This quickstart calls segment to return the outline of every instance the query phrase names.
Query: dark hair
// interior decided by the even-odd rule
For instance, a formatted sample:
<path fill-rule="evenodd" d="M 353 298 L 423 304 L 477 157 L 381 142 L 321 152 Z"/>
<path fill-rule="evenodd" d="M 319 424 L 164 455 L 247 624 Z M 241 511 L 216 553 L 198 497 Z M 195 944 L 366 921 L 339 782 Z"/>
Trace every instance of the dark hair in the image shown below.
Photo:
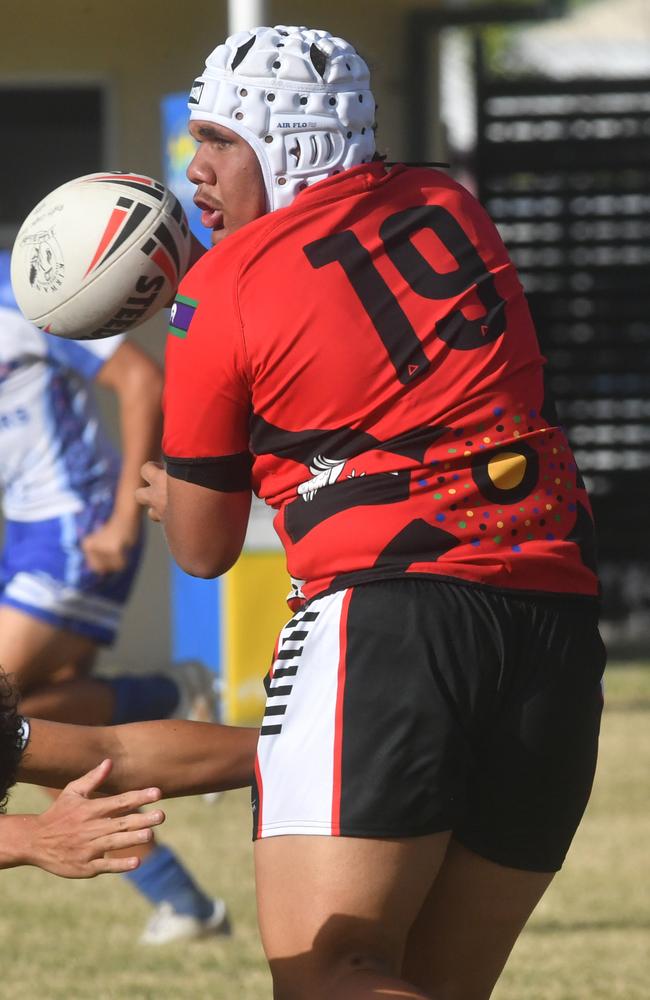
<path fill-rule="evenodd" d="M 19 765 L 22 754 L 21 727 L 22 720 L 17 711 L 17 705 L 18 697 L 17 692 L 8 676 L 0 669 L 0 811 L 4 811 L 7 802 L 9 789 L 15 784 Z"/>

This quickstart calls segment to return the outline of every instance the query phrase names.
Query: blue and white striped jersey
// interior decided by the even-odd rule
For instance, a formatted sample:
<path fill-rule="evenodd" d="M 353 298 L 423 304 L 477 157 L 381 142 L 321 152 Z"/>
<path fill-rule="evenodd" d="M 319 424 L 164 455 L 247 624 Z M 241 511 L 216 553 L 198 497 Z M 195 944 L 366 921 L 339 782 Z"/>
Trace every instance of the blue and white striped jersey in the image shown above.
<path fill-rule="evenodd" d="M 3 513 L 6 518 L 17 521 L 34 521 L 79 512 L 90 499 L 114 490 L 119 470 L 119 457 L 102 428 L 91 385 L 100 368 L 116 350 L 124 338 L 120 336 L 94 341 L 72 341 L 45 334 L 14 310 L 0 306 L 0 487 L 3 492 Z"/>

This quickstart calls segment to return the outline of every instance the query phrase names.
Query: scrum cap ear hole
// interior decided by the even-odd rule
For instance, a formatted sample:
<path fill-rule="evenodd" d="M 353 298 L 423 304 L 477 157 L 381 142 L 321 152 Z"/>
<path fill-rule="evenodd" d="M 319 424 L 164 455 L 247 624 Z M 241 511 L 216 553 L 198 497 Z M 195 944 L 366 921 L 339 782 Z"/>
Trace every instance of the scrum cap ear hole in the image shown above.
<path fill-rule="evenodd" d="M 243 60 L 256 41 L 256 37 L 254 34 L 250 39 L 238 48 L 231 63 L 231 70 L 234 70 Z"/>
<path fill-rule="evenodd" d="M 316 140 L 316 137 L 312 135 L 310 139 L 311 152 L 310 165 L 314 165 L 318 158 L 318 148 Z"/>

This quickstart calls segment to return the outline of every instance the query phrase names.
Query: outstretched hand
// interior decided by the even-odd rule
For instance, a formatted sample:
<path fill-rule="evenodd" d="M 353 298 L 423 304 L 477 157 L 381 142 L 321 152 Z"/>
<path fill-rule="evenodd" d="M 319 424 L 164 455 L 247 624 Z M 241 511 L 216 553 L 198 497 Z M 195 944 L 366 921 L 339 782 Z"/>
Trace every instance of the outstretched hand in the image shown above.
<path fill-rule="evenodd" d="M 27 862 L 59 876 L 70 878 L 90 878 L 99 874 L 124 872 L 138 868 L 139 857 L 105 857 L 106 852 L 131 849 L 150 841 L 154 835 L 151 828 L 164 822 L 165 816 L 162 810 L 139 813 L 138 808 L 161 799 L 161 791 L 154 787 L 107 797 L 93 798 L 110 773 L 112 762 L 107 758 L 94 769 L 66 786 L 53 804 L 42 815 L 26 817 Z"/>

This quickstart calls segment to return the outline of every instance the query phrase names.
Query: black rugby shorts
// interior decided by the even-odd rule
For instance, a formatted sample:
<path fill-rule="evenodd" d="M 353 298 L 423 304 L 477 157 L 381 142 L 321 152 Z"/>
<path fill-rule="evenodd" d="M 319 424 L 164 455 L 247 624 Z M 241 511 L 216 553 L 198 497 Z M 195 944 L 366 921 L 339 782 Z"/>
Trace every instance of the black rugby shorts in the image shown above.
<path fill-rule="evenodd" d="M 526 870 L 554 871 L 560 868 L 586 806 L 594 777 L 602 702 L 601 679 L 606 657 L 597 626 L 598 603 L 590 598 L 506 592 L 432 577 L 395 579 L 364 584 L 313 599 L 282 630 L 267 683 L 267 705 L 259 742 L 253 798 L 254 837 L 288 834 L 404 838 L 448 830 L 468 848 L 497 863 Z"/>

